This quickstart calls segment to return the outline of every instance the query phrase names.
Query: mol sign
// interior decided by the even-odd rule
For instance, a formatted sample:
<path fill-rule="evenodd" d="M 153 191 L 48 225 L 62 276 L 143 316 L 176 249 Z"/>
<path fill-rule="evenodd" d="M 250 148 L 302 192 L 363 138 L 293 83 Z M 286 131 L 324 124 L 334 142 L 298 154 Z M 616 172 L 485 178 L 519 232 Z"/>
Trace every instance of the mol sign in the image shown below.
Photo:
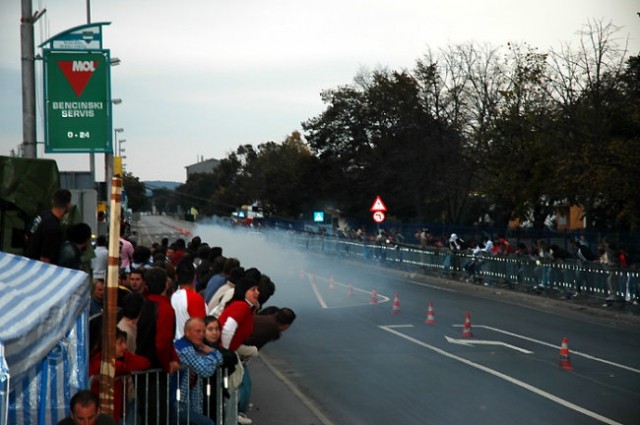
<path fill-rule="evenodd" d="M 112 152 L 111 141 L 111 101 L 109 81 L 109 51 L 89 52 L 64 52 L 44 50 L 45 84 L 45 149 L 46 153 Z"/>

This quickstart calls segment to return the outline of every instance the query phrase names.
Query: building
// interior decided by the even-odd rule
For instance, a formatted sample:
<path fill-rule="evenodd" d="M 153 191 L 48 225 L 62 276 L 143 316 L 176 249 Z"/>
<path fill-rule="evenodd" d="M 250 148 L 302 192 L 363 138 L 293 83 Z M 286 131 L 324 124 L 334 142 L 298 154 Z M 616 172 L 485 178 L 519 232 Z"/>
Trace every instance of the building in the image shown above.
<path fill-rule="evenodd" d="M 205 160 L 202 156 L 199 162 L 186 166 L 186 174 L 187 180 L 195 174 L 201 174 L 212 173 L 218 165 L 220 161 L 216 159 L 209 159 Z"/>

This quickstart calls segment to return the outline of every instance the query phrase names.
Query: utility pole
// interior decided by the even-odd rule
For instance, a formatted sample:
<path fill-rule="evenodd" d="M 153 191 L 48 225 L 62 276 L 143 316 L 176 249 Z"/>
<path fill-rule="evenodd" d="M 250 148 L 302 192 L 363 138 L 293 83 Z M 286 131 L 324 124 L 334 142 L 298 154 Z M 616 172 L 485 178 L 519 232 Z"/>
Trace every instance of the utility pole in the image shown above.
<path fill-rule="evenodd" d="M 94 187 L 96 186 L 96 181 L 95 158 L 95 153 L 92 151 L 89 156 L 90 168 L 91 181 Z M 87 24 L 91 24 L 91 17 L 90 0 L 86 0 L 86 16 Z M 109 191 L 105 195 L 105 201 L 109 202 L 108 201 Z M 105 180 L 106 182 L 106 177 Z"/>
<path fill-rule="evenodd" d="M 31 0 L 21 0 L 21 23 L 20 27 L 21 37 L 21 60 L 23 123 L 23 131 L 22 156 L 26 158 L 37 158 L 36 139 L 36 115 L 35 92 L 35 57 L 34 34 L 34 23 L 43 15 L 46 10 L 32 14 L 32 9 Z"/>

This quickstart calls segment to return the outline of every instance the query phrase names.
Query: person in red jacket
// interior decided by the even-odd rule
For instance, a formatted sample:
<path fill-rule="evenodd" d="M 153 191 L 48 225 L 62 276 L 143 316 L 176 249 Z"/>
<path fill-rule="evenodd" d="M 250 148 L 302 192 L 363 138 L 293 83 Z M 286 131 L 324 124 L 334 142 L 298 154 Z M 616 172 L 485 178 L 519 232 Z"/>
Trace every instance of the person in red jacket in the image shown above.
<path fill-rule="evenodd" d="M 176 267 L 176 273 L 178 289 L 171 295 L 171 304 L 174 310 L 176 318 L 175 337 L 176 341 L 184 336 L 184 327 L 189 318 L 200 318 L 204 319 L 206 315 L 206 305 L 203 297 L 195 291 L 195 268 L 193 264 L 193 258 L 189 255 L 184 255 Z"/>
<path fill-rule="evenodd" d="M 175 313 L 171 305 L 170 298 L 166 295 L 170 282 L 167 276 L 167 271 L 159 266 L 145 270 L 145 280 L 148 290 L 137 324 L 136 347 L 136 353 L 145 357 L 151 362 L 151 369 L 161 368 L 164 372 L 157 375 L 158 379 L 150 379 L 148 383 L 138 386 L 138 405 L 148 405 L 141 413 L 146 423 L 159 423 L 158 412 L 166 412 L 168 396 L 167 389 L 168 375 L 177 371 L 180 367 L 179 360 L 173 344 L 176 322 Z"/>
<path fill-rule="evenodd" d="M 258 287 L 258 282 L 250 278 L 242 277 L 236 284 L 233 297 L 222 312 L 219 318 L 222 333 L 221 340 L 221 346 L 235 352 L 253 332 L 254 312 L 259 306 L 258 300 L 260 293 Z"/>
<path fill-rule="evenodd" d="M 114 403 L 114 417 L 119 423 L 123 415 L 123 395 L 126 391 L 128 402 L 132 402 L 135 394 L 135 390 L 130 375 L 131 372 L 147 370 L 150 366 L 149 360 L 142 356 L 129 352 L 127 348 L 127 333 L 119 329 L 116 329 L 115 364 Z M 91 358 L 89 364 L 89 375 L 92 377 L 98 377 L 100 373 L 101 357 L 101 351 L 97 351 Z M 99 397 L 99 379 L 93 379 L 91 390 Z M 126 414 L 131 414 L 128 408 Z"/>
<path fill-rule="evenodd" d="M 147 284 L 148 292 L 138 320 L 136 342 L 136 354 L 143 355 L 150 360 L 152 368 L 161 368 L 168 373 L 173 373 L 179 369 L 179 360 L 173 345 L 173 341 L 175 333 L 176 319 L 175 313 L 169 298 L 166 294 L 168 283 L 166 270 L 159 267 L 154 267 L 145 271 L 145 283 Z"/>
<path fill-rule="evenodd" d="M 232 351 L 237 351 L 249 336 L 253 333 L 254 323 L 254 313 L 259 307 L 259 300 L 260 293 L 258 285 L 259 281 L 246 276 L 239 279 L 235 286 L 232 299 L 229 301 L 218 319 L 221 327 L 221 346 Z M 248 373 L 245 368 L 245 374 L 241 385 L 238 409 L 238 424 L 249 424 L 253 421 L 245 415 L 248 409 L 250 381 Z M 253 349 L 257 355 L 257 349 L 253 346 Z"/>

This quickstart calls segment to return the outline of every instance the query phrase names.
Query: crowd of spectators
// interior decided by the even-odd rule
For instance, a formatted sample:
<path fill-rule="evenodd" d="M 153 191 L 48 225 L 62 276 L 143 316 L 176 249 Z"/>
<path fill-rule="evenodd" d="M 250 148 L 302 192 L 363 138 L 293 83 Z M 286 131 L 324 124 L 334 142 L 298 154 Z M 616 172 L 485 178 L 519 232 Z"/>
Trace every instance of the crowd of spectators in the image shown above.
<path fill-rule="evenodd" d="M 186 412 L 191 424 L 212 425 L 215 418 L 204 415 L 204 411 L 214 413 L 216 409 L 204 409 L 202 381 L 223 369 L 234 377 L 239 394 L 239 423 L 248 424 L 252 422 L 246 414 L 250 406 L 251 378 L 246 364 L 266 342 L 277 340 L 296 318 L 292 309 L 272 307 L 263 310 L 263 306 L 275 292 L 275 285 L 268 275 L 254 267 L 244 268 L 239 259 L 223 257 L 223 248 L 209 245 L 196 235 L 188 243 L 180 237 L 170 244 L 167 237 L 146 247 L 127 239 L 127 226 L 122 225 L 119 239 L 118 290 L 118 315 L 115 345 L 115 404 L 113 419 L 121 423 L 128 410 L 139 409 L 128 417 L 142 417 L 148 423 L 161 423 L 163 411 Z M 88 303 L 91 320 L 89 337 L 91 390 L 79 392 L 72 400 L 70 416 L 60 423 L 80 424 L 111 423 L 104 414 L 99 414 L 96 398 L 100 391 L 99 376 L 102 352 L 101 322 L 109 270 L 109 255 L 106 235 L 99 235 L 94 246 L 90 246 L 92 229 L 85 223 L 62 226 L 62 219 L 72 208 L 70 190 L 60 189 L 53 194 L 51 209 L 41 212 L 34 220 L 25 239 L 25 256 L 40 261 L 86 271 L 92 278 L 91 298 Z M 135 389 L 130 372 L 159 368 L 163 373 Z M 167 400 L 177 400 L 166 393 L 178 389 L 192 396 L 162 407 Z M 174 382 L 177 371 L 182 372 L 180 382 Z"/>
<path fill-rule="evenodd" d="M 453 254 L 462 253 L 465 259 L 462 268 L 468 276 L 467 281 L 473 281 L 478 278 L 478 271 L 489 258 L 509 256 L 523 257 L 536 265 L 534 273 L 538 281 L 534 287 L 535 291 L 546 291 L 552 286 L 550 277 L 553 266 L 559 266 L 571 262 L 576 265 L 572 291 L 566 293 L 566 298 L 577 298 L 582 296 L 586 278 L 585 270 L 590 265 L 599 266 L 606 275 L 606 295 L 603 307 L 609 307 L 619 298 L 615 295 L 620 291 L 617 275 L 621 271 L 631 271 L 638 268 L 638 262 L 631 262 L 626 244 L 614 242 L 604 237 L 593 249 L 583 236 L 578 236 L 573 239 L 566 250 L 557 243 L 549 243 L 544 239 L 533 240 L 529 246 L 523 242 L 513 245 L 503 234 L 493 238 L 485 235 L 478 241 L 465 241 L 454 233 L 449 237 L 447 249 Z M 622 292 L 632 292 L 628 301 L 636 306 L 638 302 L 638 290 L 631 278 Z M 421 242 L 424 238 L 423 233 L 415 235 Z"/>
<path fill-rule="evenodd" d="M 297 317 L 290 308 L 263 307 L 275 291 L 275 285 L 268 275 L 254 267 L 244 268 L 239 259 L 224 257 L 222 248 L 209 245 L 196 236 L 188 242 L 181 238 L 170 243 L 166 238 L 147 247 L 128 240 L 123 234 L 120 238 L 120 257 L 118 279 L 118 315 L 116 339 L 115 404 L 113 419 L 121 423 L 124 417 L 139 417 L 146 423 L 164 423 L 165 418 L 156 412 L 172 411 L 179 417 L 188 417 L 191 424 L 210 425 L 214 423 L 216 410 L 207 405 L 223 395 L 203 396 L 203 381 L 217 373 L 224 373 L 234 377 L 232 381 L 238 391 L 238 424 L 252 424 L 248 414 L 250 408 L 251 382 L 248 363 L 267 342 L 277 340 Z M 91 295 L 90 357 L 91 391 L 98 396 L 100 388 L 98 384 L 101 355 L 101 314 L 104 307 L 105 283 L 109 272 L 105 263 L 108 256 L 97 255 L 92 262 L 93 281 Z M 130 377 L 131 372 L 157 369 L 163 371 L 156 380 L 134 384 Z M 177 400 L 169 391 L 177 391 L 189 395 L 167 405 L 165 400 Z M 106 237 L 98 236 L 97 251 L 102 251 Z M 66 421 L 74 419 L 73 412 Z"/>
<path fill-rule="evenodd" d="M 505 234 L 493 233 L 489 229 L 476 226 L 471 230 L 468 238 L 456 233 L 436 234 L 426 227 L 419 228 L 412 236 L 406 237 L 394 228 L 370 230 L 364 227 L 334 229 L 332 237 L 362 243 L 364 258 L 385 262 L 388 257 L 388 250 L 403 247 L 411 249 L 417 248 L 444 258 L 444 264 L 437 263 L 452 277 L 462 277 L 454 271 L 464 271 L 462 278 L 468 282 L 479 283 L 488 286 L 505 283 L 511 288 L 516 281 L 527 281 L 525 287 L 539 294 L 548 294 L 556 290 L 565 299 L 580 298 L 587 294 L 604 297 L 602 307 L 610 307 L 617 303 L 621 305 L 638 305 L 640 298 L 640 280 L 637 273 L 640 268 L 640 251 L 631 249 L 624 241 L 615 241 L 607 237 L 587 239 L 584 233 L 577 233 L 573 236 L 568 233 L 558 233 L 544 237 L 519 238 L 513 243 Z M 519 263 L 518 270 L 508 273 L 517 277 L 514 281 L 499 265 L 505 257 L 509 258 L 510 264 Z M 313 237 L 326 236 L 326 232 L 305 228 L 305 233 Z M 567 265 L 575 276 L 569 276 L 561 270 Z M 346 244 L 344 249 L 347 254 L 354 248 Z M 403 253 L 398 253 L 394 258 L 402 260 Z M 526 263 L 534 267 L 522 267 Z"/>

